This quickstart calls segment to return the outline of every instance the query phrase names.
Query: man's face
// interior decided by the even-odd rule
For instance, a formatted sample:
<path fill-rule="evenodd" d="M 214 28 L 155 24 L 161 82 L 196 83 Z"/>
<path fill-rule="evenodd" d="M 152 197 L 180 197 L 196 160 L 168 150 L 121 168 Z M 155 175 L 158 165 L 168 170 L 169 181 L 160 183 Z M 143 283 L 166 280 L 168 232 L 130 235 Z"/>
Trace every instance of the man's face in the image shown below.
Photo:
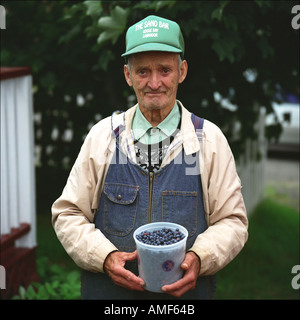
<path fill-rule="evenodd" d="M 156 52 L 144 52 L 133 55 L 130 59 L 130 70 L 126 64 L 124 70 L 125 77 L 128 84 L 133 87 L 140 107 L 142 111 L 146 109 L 148 111 L 162 109 L 172 109 L 174 105 L 176 97 L 178 85 L 180 83 L 185 79 L 187 71 L 187 64 L 184 60 L 179 67 L 178 53 Z"/>

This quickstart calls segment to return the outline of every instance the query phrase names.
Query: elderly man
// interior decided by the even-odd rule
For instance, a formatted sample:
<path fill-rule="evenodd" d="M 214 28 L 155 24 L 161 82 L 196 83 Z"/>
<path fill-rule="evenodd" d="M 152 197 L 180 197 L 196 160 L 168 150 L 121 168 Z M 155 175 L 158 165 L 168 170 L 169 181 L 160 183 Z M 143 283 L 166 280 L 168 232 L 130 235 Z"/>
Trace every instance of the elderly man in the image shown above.
<path fill-rule="evenodd" d="M 52 222 L 58 237 L 67 252 L 82 269 L 82 299 L 210 299 L 215 296 L 215 273 L 229 263 L 240 251 L 247 240 L 248 219 L 241 192 L 241 186 L 231 151 L 223 134 L 215 125 L 192 114 L 176 98 L 178 85 L 184 81 L 188 67 L 184 55 L 184 40 L 178 23 L 156 16 L 150 16 L 130 27 L 127 32 L 124 73 L 128 85 L 132 86 L 137 98 L 137 105 L 127 110 L 102 120 L 93 127 L 86 138 L 62 194 L 52 206 Z M 133 232 L 141 225 L 158 221 L 166 221 L 181 224 L 188 230 L 187 251 L 181 266 L 185 275 L 174 283 L 162 286 L 162 294 L 146 291 L 143 279 L 138 276 L 137 261 Z"/>

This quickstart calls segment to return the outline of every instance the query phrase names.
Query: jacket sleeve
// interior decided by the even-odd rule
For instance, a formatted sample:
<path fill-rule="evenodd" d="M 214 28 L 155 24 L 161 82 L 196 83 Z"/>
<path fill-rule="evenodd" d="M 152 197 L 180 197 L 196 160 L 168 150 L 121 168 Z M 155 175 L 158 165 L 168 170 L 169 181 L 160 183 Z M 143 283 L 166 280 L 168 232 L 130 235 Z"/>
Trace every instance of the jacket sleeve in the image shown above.
<path fill-rule="evenodd" d="M 103 272 L 103 264 L 106 257 L 109 253 L 118 249 L 94 226 L 93 219 L 92 205 L 98 186 L 104 178 L 105 172 L 105 141 L 109 140 L 109 133 L 105 136 L 103 126 L 101 125 L 92 129 L 86 138 L 68 178 L 66 185 L 61 195 L 54 203 L 52 207 L 52 224 L 59 240 L 67 252 L 79 267 L 94 272 Z M 103 139 L 101 141 L 102 149 L 99 144 L 94 147 L 93 133 L 98 130 L 101 130 Z M 101 158 L 103 163 L 94 160 Z"/>
<path fill-rule="evenodd" d="M 193 251 L 200 257 L 201 263 L 200 275 L 210 275 L 214 274 L 232 261 L 241 250 L 246 242 L 248 237 L 248 222 L 246 210 L 241 190 L 241 183 L 237 173 L 234 158 L 227 141 L 220 129 L 211 123 L 206 121 L 209 133 L 204 136 L 205 143 L 204 150 L 204 168 L 201 176 L 203 189 L 203 196 L 205 209 L 207 217 L 208 227 L 206 231 L 198 236 L 193 246 L 190 250 Z"/>

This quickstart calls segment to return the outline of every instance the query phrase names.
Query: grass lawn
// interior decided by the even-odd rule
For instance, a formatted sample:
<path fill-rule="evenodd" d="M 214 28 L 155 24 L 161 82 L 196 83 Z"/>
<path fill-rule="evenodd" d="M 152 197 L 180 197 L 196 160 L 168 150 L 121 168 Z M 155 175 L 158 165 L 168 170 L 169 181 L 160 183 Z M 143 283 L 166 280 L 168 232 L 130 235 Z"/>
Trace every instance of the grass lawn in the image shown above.
<path fill-rule="evenodd" d="M 255 212 L 251 215 L 249 223 L 249 239 L 241 253 L 227 266 L 217 274 L 217 279 L 218 285 L 216 299 L 299 299 L 300 290 L 294 290 L 291 285 L 292 278 L 296 276 L 291 273 L 292 266 L 300 264 L 299 259 L 299 212 L 285 205 L 278 203 L 272 199 L 267 198 L 256 208 Z M 39 246 L 37 250 L 38 259 L 42 259 L 47 256 L 47 265 L 42 268 L 54 266 L 65 269 L 64 275 L 74 271 L 79 273 L 79 270 L 65 252 L 57 239 L 50 223 L 50 216 L 40 214 L 38 217 L 38 242 Z M 79 286 L 75 285 L 78 291 L 80 297 Z"/>
<path fill-rule="evenodd" d="M 50 212 L 47 214 L 37 214 L 37 240 L 38 244 L 37 251 L 37 259 L 42 258 L 47 256 L 49 263 L 53 263 L 57 264 L 63 268 L 70 270 L 76 269 L 77 267 L 73 261 L 68 255 L 60 243 L 56 235 L 51 223 L 51 214 Z"/>
<path fill-rule="evenodd" d="M 259 205 L 249 219 L 249 238 L 244 248 L 235 260 L 218 273 L 217 277 L 218 283 L 218 287 L 216 299 L 299 299 L 300 290 L 294 290 L 291 285 L 292 278 L 296 276 L 291 273 L 292 266 L 300 264 L 299 259 L 299 213 L 293 209 L 270 200 L 266 199 Z"/>

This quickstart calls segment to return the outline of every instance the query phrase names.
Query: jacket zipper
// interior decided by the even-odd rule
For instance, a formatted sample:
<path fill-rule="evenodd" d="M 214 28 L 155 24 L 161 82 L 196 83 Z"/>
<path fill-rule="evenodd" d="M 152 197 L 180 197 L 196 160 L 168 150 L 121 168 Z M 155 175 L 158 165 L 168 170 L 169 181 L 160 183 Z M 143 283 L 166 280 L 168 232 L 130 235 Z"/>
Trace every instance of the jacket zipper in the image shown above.
<path fill-rule="evenodd" d="M 149 175 L 149 195 L 148 212 L 148 223 L 150 223 L 152 219 L 152 202 L 153 186 L 153 182 L 154 176 L 153 172 L 150 172 Z"/>

